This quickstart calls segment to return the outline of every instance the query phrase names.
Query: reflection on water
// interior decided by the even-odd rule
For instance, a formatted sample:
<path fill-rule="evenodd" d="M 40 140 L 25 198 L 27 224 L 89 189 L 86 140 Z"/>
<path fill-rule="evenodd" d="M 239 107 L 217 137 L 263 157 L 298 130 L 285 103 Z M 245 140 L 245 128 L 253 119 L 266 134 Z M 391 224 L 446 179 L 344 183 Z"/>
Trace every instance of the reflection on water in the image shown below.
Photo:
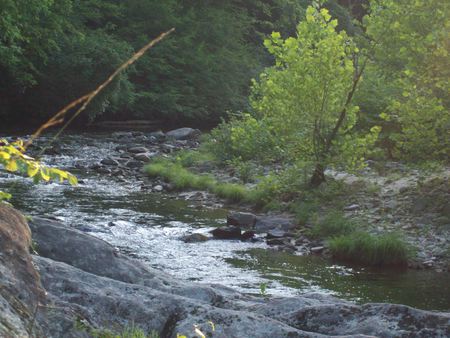
<path fill-rule="evenodd" d="M 354 300 L 360 302 L 386 302 L 404 304 L 425 309 L 444 310 L 450 310 L 450 273 L 440 273 L 430 270 L 418 270 L 372 269 L 357 267 L 346 267 L 334 264 L 318 256 L 295 256 L 284 253 L 274 252 L 258 249 L 252 249 L 241 253 L 240 257 L 226 260 L 231 264 L 242 269 L 249 269 L 257 271 L 265 278 L 276 281 L 286 286 L 303 291 L 319 290 L 331 293 L 339 297 Z M 270 284 L 267 289 L 270 293 Z"/>
<path fill-rule="evenodd" d="M 269 281 L 267 292 L 273 295 L 292 295 L 307 291 L 327 293 L 362 302 L 390 302 L 406 304 L 426 309 L 450 310 L 450 274 L 431 271 L 379 271 L 339 266 L 315 257 L 302 257 L 268 251 L 265 243 L 248 243 L 237 241 L 215 241 L 187 244 L 180 241 L 179 237 L 193 231 L 205 232 L 225 222 L 226 210 L 202 208 L 164 195 L 145 192 L 140 190 L 141 181 L 131 175 L 123 181 L 89 172 L 78 172 L 74 170 L 75 164 L 89 166 L 108 156 L 117 144 L 103 135 L 78 134 L 64 137 L 60 142 L 64 147 L 64 156 L 44 157 L 44 161 L 72 171 L 78 175 L 82 182 L 78 187 L 56 184 L 45 184 L 33 185 L 30 181 L 0 172 L 0 188 L 13 193 L 12 203 L 18 208 L 31 215 L 49 215 L 57 217 L 69 225 L 90 233 L 105 240 L 154 267 L 181 278 L 209 283 L 219 283 L 247 292 L 258 293 L 260 284 Z"/>

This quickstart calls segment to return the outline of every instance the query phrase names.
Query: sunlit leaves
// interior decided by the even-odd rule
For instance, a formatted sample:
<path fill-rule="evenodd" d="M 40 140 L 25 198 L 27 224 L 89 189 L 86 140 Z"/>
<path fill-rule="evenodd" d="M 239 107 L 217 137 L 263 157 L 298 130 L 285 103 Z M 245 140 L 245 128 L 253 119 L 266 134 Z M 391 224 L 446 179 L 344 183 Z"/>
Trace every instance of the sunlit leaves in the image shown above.
<path fill-rule="evenodd" d="M 66 181 L 72 185 L 77 185 L 77 178 L 68 172 L 55 168 L 45 166 L 38 161 L 24 153 L 25 151 L 22 139 L 11 143 L 4 139 L 0 140 L 0 141 L 0 165 L 8 172 L 19 174 L 32 178 L 36 182 L 42 181 L 47 182 L 54 180 L 62 183 Z M 4 195 L 2 195 L 4 200 Z"/>

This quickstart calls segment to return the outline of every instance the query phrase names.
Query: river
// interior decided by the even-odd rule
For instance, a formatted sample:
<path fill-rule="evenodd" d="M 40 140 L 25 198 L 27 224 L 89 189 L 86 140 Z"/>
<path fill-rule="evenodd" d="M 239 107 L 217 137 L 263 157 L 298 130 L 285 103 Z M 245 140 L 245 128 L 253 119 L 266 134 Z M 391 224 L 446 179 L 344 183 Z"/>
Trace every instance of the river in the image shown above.
<path fill-rule="evenodd" d="M 73 227 L 103 239 L 128 254 L 181 279 L 197 281 L 204 283 L 219 283 L 249 293 L 259 293 L 261 284 L 266 284 L 267 295 L 293 295 L 306 292 L 326 293 L 358 302 L 382 302 L 399 303 L 430 310 L 450 310 L 450 273 L 430 270 L 384 270 L 338 265 L 319 257 L 299 256 L 271 251 L 264 242 L 252 243 L 248 242 L 212 240 L 200 243 L 185 243 L 178 238 L 190 232 L 207 232 L 217 226 L 225 223 L 227 209 L 206 207 L 163 193 L 154 193 L 141 189 L 143 182 L 142 176 L 112 177 L 87 169 L 115 151 L 119 143 L 110 133 L 92 133 L 69 133 L 57 141 L 63 150 L 61 155 L 43 156 L 42 160 L 47 164 L 70 170 L 80 178 L 80 184 L 76 187 L 55 183 L 35 185 L 27 179 L 0 172 L 0 188 L 13 194 L 12 204 L 29 216 L 37 215 L 54 217 Z M 42 138 L 39 143 L 46 144 L 50 139 Z"/>

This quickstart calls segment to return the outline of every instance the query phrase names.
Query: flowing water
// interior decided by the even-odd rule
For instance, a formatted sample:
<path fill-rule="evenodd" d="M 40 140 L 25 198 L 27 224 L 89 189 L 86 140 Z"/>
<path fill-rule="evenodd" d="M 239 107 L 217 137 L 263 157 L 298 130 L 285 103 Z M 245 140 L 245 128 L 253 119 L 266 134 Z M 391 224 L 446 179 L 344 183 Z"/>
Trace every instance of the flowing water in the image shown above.
<path fill-rule="evenodd" d="M 262 242 L 253 243 L 237 241 L 223 241 L 215 240 L 199 243 L 185 243 L 178 238 L 190 232 L 206 232 L 225 222 L 227 210 L 206 208 L 165 194 L 153 193 L 141 190 L 142 179 L 131 174 L 123 180 L 76 168 L 88 167 L 111 154 L 118 145 L 117 141 L 105 134 L 78 133 L 65 136 L 57 142 L 63 146 L 63 155 L 42 157 L 45 163 L 70 170 L 78 176 L 81 182 L 75 187 L 53 183 L 33 185 L 29 180 L 0 172 L 0 188 L 13 193 L 12 203 L 26 214 L 55 217 L 67 224 L 105 240 L 127 253 L 144 261 L 149 265 L 182 279 L 211 283 L 219 283 L 249 293 L 259 293 L 261 284 L 267 284 L 267 294 L 290 296 L 306 292 L 320 292 L 359 302 L 384 302 L 399 303 L 432 310 L 450 310 L 450 273 L 440 273 L 429 270 L 377 270 L 337 265 L 318 257 L 307 257 L 273 252 Z"/>

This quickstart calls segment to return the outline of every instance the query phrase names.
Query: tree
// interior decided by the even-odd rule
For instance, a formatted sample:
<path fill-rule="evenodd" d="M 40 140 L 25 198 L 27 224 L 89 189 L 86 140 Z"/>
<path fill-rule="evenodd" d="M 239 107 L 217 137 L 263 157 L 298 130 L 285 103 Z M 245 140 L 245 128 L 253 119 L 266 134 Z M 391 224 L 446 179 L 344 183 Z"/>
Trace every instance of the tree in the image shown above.
<path fill-rule="evenodd" d="M 312 186 L 319 186 L 325 179 L 324 171 L 331 163 L 338 163 L 353 167 L 361 164 L 368 144 L 376 139 L 378 128 L 373 128 L 369 135 L 360 135 L 354 132 L 358 109 L 352 102 L 353 97 L 364 70 L 364 63 L 359 62 L 360 53 L 351 38 L 344 31 L 336 32 L 337 20 L 332 20 L 328 10 L 317 5 L 308 7 L 305 20 L 297 26 L 297 36 L 283 40 L 279 33 L 273 33 L 270 39 L 266 40 L 265 44 L 269 51 L 275 58 L 275 66 L 269 68 L 260 76 L 260 81 L 254 83 L 252 104 L 257 116 L 267 121 L 273 128 L 274 137 L 279 138 L 292 158 L 303 160 L 314 164 L 314 171 L 310 182 Z"/>
<path fill-rule="evenodd" d="M 394 147 L 392 156 L 409 160 L 448 160 L 450 152 L 450 42 L 448 38 L 450 31 L 450 2 L 439 0 L 372 0 L 370 14 L 365 20 L 368 36 L 376 43 L 372 62 L 376 72 L 392 89 L 387 98 L 382 117 L 386 121 L 385 125 L 395 132 L 386 132 Z"/>

